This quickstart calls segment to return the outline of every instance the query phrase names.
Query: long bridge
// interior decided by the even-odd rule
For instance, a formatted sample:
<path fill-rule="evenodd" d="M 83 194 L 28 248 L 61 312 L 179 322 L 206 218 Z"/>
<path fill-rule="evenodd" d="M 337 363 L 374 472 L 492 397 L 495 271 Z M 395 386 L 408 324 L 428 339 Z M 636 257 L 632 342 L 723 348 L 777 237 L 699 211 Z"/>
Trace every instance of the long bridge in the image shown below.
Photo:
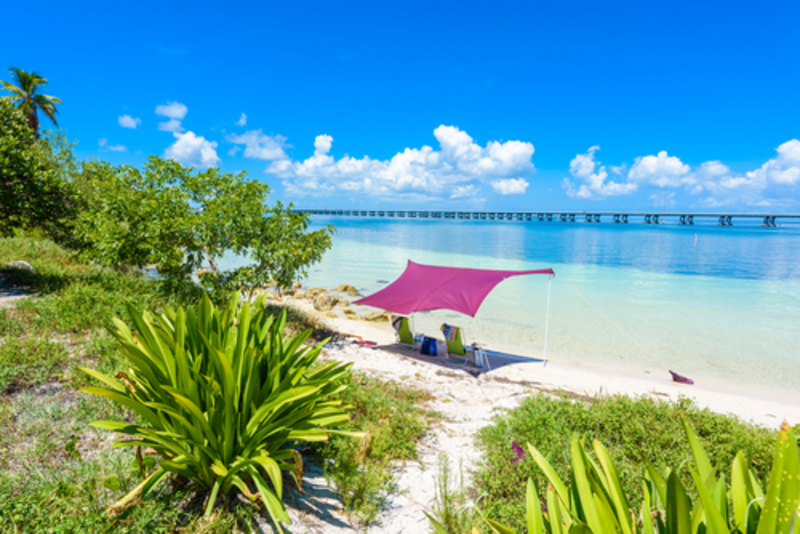
<path fill-rule="evenodd" d="M 776 227 L 776 219 L 800 219 L 800 214 L 731 213 L 654 212 L 564 211 L 459 211 L 437 210 L 378 210 L 344 209 L 296 209 L 295 212 L 315 215 L 390 218 L 501 221 L 577 222 L 600 223 L 603 218 L 612 222 L 624 224 L 639 219 L 645 224 L 658 224 L 666 222 L 667 218 L 677 219 L 679 225 L 693 225 L 696 219 L 717 219 L 717 224 L 723 226 L 731 226 L 733 218 L 761 219 L 764 227 Z"/>

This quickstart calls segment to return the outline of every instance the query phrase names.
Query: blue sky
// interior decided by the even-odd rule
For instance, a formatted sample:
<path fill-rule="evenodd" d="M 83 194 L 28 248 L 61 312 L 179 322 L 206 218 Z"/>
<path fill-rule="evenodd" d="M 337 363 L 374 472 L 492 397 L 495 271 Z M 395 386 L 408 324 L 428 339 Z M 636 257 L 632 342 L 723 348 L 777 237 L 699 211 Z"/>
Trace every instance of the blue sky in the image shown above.
<path fill-rule="evenodd" d="M 115 163 L 140 164 L 152 153 L 202 167 L 218 164 L 224 171 L 243 171 L 270 184 L 274 197 L 305 207 L 446 207 L 529 209 L 642 209 L 667 202 L 671 209 L 800 212 L 800 41 L 797 37 L 800 3 L 600 2 L 275 2 L 130 3 L 37 1 L 36 13 L 19 1 L 3 7 L 6 20 L 30 20 L 30 24 L 5 25 L 0 51 L 0 66 L 36 70 L 51 81 L 46 91 L 63 99 L 58 123 L 77 144 L 78 157 L 99 157 Z"/>

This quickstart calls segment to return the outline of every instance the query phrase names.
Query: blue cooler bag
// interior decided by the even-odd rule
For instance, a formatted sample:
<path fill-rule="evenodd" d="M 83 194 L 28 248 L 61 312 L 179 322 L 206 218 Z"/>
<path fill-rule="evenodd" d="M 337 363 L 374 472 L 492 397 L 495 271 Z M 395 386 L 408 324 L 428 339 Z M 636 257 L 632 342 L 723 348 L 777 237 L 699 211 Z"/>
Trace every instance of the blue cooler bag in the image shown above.
<path fill-rule="evenodd" d="M 421 354 L 432 356 L 437 356 L 437 343 L 435 338 L 425 337 L 422 342 L 420 350 Z"/>

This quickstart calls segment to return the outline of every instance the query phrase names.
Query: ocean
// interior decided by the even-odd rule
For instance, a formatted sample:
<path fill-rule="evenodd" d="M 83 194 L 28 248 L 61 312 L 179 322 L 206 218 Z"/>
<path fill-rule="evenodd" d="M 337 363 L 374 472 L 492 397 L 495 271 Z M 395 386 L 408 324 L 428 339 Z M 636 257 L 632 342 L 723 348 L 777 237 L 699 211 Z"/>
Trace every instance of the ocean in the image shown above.
<path fill-rule="evenodd" d="M 791 395 L 800 388 L 800 225 L 769 228 L 735 219 L 733 227 L 719 227 L 713 224 L 677 225 L 492 221 L 438 221 L 314 216 L 313 228 L 331 224 L 337 228 L 332 247 L 320 263 L 311 267 L 303 285 L 330 288 L 347 282 L 366 295 L 384 287 L 402 273 L 409 259 L 424 264 L 497 269 L 536 269 L 549 267 L 556 271 L 551 286 L 547 358 L 633 372 L 665 375 L 668 368 L 700 382 L 727 389 L 748 388 L 771 394 Z M 443 321 L 464 327 L 467 344 L 475 341 L 497 350 L 539 358 L 543 357 L 548 276 L 514 277 L 500 284 L 485 300 L 475 319 L 444 310 L 414 315 L 415 330 L 436 336 Z"/>

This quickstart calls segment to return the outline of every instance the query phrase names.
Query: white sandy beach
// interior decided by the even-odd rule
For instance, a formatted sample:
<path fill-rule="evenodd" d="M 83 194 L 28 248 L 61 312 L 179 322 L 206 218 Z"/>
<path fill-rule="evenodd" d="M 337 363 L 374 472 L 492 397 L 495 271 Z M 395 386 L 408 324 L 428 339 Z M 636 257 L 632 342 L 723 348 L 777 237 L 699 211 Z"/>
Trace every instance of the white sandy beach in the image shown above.
<path fill-rule="evenodd" d="M 324 358 L 353 363 L 353 368 L 386 380 L 392 380 L 429 392 L 433 398 L 427 407 L 447 416 L 418 445 L 420 461 L 396 466 L 397 486 L 382 514 L 365 532 L 372 533 L 429 532 L 429 526 L 422 510 L 429 510 L 434 500 L 439 455 L 442 451 L 450 457 L 452 466 L 463 465 L 466 475 L 479 458 L 472 439 L 478 429 L 489 424 L 497 409 L 515 407 L 523 397 L 533 392 L 566 391 L 578 395 L 614 394 L 637 395 L 655 395 L 663 399 L 676 399 L 682 395 L 694 399 L 698 405 L 770 428 L 777 428 L 784 419 L 793 425 L 800 422 L 800 398 L 771 397 L 768 392 L 730 391 L 719 385 L 680 385 L 672 382 L 666 369 L 660 376 L 627 374 L 623 372 L 556 361 L 511 364 L 474 376 L 458 365 L 450 365 L 437 358 L 422 357 L 413 350 L 396 346 L 394 333 L 389 325 L 324 316 L 315 311 L 308 301 L 288 299 L 286 303 L 314 316 L 332 330 L 377 342 L 377 348 L 362 347 L 348 341 L 329 344 L 323 353 Z M 308 498 L 290 505 L 293 522 L 290 532 L 330 533 L 361 531 L 349 523 L 338 502 L 328 489 L 321 472 L 308 473 L 305 481 Z"/>

